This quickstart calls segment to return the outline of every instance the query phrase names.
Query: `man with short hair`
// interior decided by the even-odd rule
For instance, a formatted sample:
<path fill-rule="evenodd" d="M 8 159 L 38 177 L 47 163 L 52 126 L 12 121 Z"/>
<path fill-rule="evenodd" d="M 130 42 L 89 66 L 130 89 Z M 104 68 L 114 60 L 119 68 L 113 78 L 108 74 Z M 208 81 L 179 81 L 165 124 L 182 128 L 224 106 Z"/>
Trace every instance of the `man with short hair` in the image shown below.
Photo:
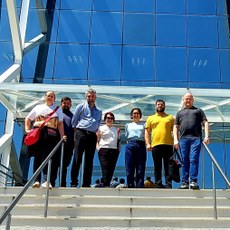
<path fill-rule="evenodd" d="M 173 116 L 165 113 L 165 100 L 159 99 L 155 102 L 155 106 L 156 114 L 149 116 L 146 122 L 145 129 L 145 140 L 148 151 L 152 151 L 152 155 L 154 163 L 154 168 L 155 180 L 156 188 L 172 188 L 172 181 L 169 177 L 169 159 L 173 154 L 173 141 L 172 134 L 174 122 Z M 164 166 L 165 182 L 165 186 L 162 182 L 162 162 L 163 161 Z"/>
<path fill-rule="evenodd" d="M 63 97 L 61 100 L 61 106 L 63 113 L 63 118 L 64 132 L 67 137 L 67 141 L 64 144 L 63 164 L 62 170 L 61 183 L 61 187 L 66 187 L 66 183 L 67 169 L 70 164 L 73 153 L 74 143 L 74 130 L 72 127 L 71 121 L 72 121 L 73 114 L 70 110 L 72 105 L 72 102 L 70 98 L 68 97 Z"/>
<path fill-rule="evenodd" d="M 71 187 L 77 187 L 78 181 L 79 172 L 82 162 L 83 153 L 84 153 L 83 178 L 83 182 L 82 187 L 91 187 L 91 181 L 93 166 L 93 162 L 96 146 L 97 141 L 97 137 L 96 133 L 98 129 L 101 122 L 102 112 L 95 104 L 96 100 L 96 91 L 90 87 L 85 94 L 86 98 L 86 102 L 77 105 L 73 115 L 72 122 L 72 126 L 75 131 L 75 142 L 74 159 L 71 172 L 71 180 L 72 178 Z"/>
<path fill-rule="evenodd" d="M 202 141 L 202 125 L 204 126 L 204 130 L 205 134 L 204 143 L 209 144 L 209 126 L 208 121 L 206 116 L 202 110 L 193 106 L 194 102 L 193 95 L 189 92 L 183 96 L 183 108 L 177 112 L 173 131 L 174 137 L 174 149 L 180 149 L 183 163 L 182 168 L 182 182 L 181 189 L 188 189 L 189 187 L 192 189 L 199 189 L 199 186 L 197 182 L 199 163 L 199 159 Z"/>

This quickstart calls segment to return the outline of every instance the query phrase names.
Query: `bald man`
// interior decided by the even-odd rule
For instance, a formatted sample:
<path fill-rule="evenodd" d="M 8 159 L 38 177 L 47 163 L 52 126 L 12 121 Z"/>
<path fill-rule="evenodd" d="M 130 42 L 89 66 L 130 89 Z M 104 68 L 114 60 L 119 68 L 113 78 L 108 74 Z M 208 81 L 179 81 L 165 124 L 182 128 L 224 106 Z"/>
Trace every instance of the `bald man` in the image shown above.
<path fill-rule="evenodd" d="M 173 130 L 174 140 L 174 148 L 178 150 L 179 148 L 180 150 L 183 162 L 182 169 L 182 185 L 179 187 L 182 189 L 199 189 L 198 180 L 199 159 L 202 141 L 202 127 L 203 125 L 205 134 L 204 139 L 204 143 L 209 144 L 209 126 L 207 118 L 205 114 L 201 109 L 194 107 L 194 96 L 189 92 L 183 96 L 183 108 L 177 112 L 176 116 Z"/>

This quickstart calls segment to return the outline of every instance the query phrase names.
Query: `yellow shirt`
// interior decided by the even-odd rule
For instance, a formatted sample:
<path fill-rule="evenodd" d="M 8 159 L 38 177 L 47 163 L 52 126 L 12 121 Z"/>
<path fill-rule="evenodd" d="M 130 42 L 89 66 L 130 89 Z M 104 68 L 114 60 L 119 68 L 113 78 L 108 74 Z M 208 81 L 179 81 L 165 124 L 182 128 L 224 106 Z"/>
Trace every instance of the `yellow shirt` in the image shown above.
<path fill-rule="evenodd" d="M 174 122 L 174 117 L 171 115 L 165 113 L 162 115 L 160 115 L 156 113 L 156 114 L 149 116 L 146 122 L 145 128 L 151 133 L 151 147 L 153 147 L 157 145 L 163 145 L 161 144 L 169 145 L 173 145 L 173 140 L 172 133 Z"/>

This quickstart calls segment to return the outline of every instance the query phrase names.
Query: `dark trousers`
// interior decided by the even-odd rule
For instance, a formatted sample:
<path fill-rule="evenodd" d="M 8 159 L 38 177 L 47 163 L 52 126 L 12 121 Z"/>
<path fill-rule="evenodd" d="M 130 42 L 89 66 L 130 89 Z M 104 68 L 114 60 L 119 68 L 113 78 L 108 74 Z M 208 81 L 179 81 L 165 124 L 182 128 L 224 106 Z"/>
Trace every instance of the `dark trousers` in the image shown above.
<path fill-rule="evenodd" d="M 164 167 L 164 171 L 165 177 L 166 187 L 170 187 L 173 181 L 169 180 L 169 170 L 168 172 L 169 164 L 169 159 L 173 154 L 173 146 L 169 145 L 157 145 L 152 148 L 152 155 L 154 163 L 154 170 L 155 178 L 155 182 L 157 185 L 161 185 L 162 183 L 162 162 L 163 160 Z"/>
<path fill-rule="evenodd" d="M 111 182 L 116 165 L 118 159 L 119 153 L 119 152 L 117 149 L 101 148 L 98 153 L 98 155 L 101 167 L 102 172 L 103 184 L 105 187 L 109 187 Z"/>
<path fill-rule="evenodd" d="M 127 179 L 127 184 L 129 188 L 135 188 L 133 187 L 143 188 L 144 186 L 144 179 L 146 163 L 146 158 L 147 156 L 146 149 L 144 141 L 142 142 L 133 141 L 129 141 L 127 145 L 126 144 L 125 155 L 125 160 Z"/>
<path fill-rule="evenodd" d="M 64 144 L 63 161 L 62 173 L 61 180 L 61 187 L 66 187 L 66 183 L 67 171 L 71 161 L 73 154 L 74 143 L 72 142 L 69 143 L 68 141 L 65 143 Z"/>
<path fill-rule="evenodd" d="M 39 168 L 42 163 L 47 157 L 51 152 L 57 144 L 59 142 L 60 138 L 59 134 L 57 132 L 57 136 L 52 136 L 48 135 L 47 131 L 47 127 L 44 127 L 41 132 L 40 136 L 39 141 L 32 146 L 30 146 L 30 152 L 31 156 L 34 156 L 34 161 L 33 170 L 34 172 Z M 60 153 L 58 150 L 53 156 L 51 159 L 52 160 L 51 169 L 51 176 L 50 181 L 53 187 L 55 186 L 55 181 L 57 177 L 57 174 L 60 162 Z M 47 177 L 48 163 L 47 165 L 43 170 L 43 181 L 47 181 Z M 41 174 L 37 177 L 36 181 L 42 182 L 41 181 Z"/>
<path fill-rule="evenodd" d="M 79 172 L 82 162 L 83 152 L 84 154 L 84 161 L 83 176 L 83 180 L 82 187 L 90 187 L 93 168 L 93 162 L 96 146 L 97 138 L 96 133 L 87 133 L 77 129 L 76 134 L 76 138 L 74 153 L 74 160 L 72 165 L 71 176 L 71 181 L 72 179 L 71 185 L 73 186 L 78 185 L 78 180 Z"/>

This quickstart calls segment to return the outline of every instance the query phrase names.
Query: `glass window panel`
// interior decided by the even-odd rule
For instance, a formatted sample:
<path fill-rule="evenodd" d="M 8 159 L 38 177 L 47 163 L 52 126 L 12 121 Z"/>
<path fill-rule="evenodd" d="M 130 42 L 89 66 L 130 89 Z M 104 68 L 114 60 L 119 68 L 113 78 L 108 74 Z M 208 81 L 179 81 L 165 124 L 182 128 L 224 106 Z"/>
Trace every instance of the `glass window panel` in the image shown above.
<path fill-rule="evenodd" d="M 218 50 L 214 49 L 193 48 L 188 49 L 188 59 L 189 67 L 188 65 L 189 71 L 188 69 L 189 76 L 189 80 L 193 82 L 196 81 L 201 83 L 204 82 L 220 82 L 220 76 L 219 57 Z"/>
<path fill-rule="evenodd" d="M 228 50 L 226 49 L 222 49 L 224 50 L 220 50 L 220 63 L 221 73 L 222 81 L 225 82 L 230 82 L 230 52 L 229 48 Z"/>
<path fill-rule="evenodd" d="M 123 0 L 117 0 L 113 1 L 109 0 L 93 0 L 93 10 L 98 11 L 122 11 L 123 9 Z"/>
<path fill-rule="evenodd" d="M 122 14 L 120 13 L 100 12 L 95 12 L 93 13 L 92 32 L 91 39 L 91 43 L 99 43 L 116 44 L 120 44 L 122 41 Z"/>
<path fill-rule="evenodd" d="M 155 43 L 155 19 L 154 15 L 150 14 L 125 14 L 124 23 L 124 44 L 133 44 L 154 45 Z"/>
<path fill-rule="evenodd" d="M 188 13 L 191 14 L 216 14 L 216 9 L 217 0 L 188 0 Z"/>
<path fill-rule="evenodd" d="M 217 48 L 218 46 L 218 38 L 217 23 L 217 19 L 216 17 L 208 16 L 189 16 L 188 19 L 188 44 L 189 46 L 198 47 L 213 47 Z"/>
<path fill-rule="evenodd" d="M 81 10 L 91 10 L 91 1 L 93 0 L 74 0 L 71 1 L 67 0 L 69 1 L 64 0 L 64 1 L 62 0 L 61 8 L 64 9 L 70 9 L 74 10 L 72 9 Z"/>
<path fill-rule="evenodd" d="M 156 50 L 156 80 L 159 81 L 171 81 L 169 82 L 178 81 L 187 81 L 186 72 L 186 48 L 182 48 L 176 47 L 178 48 L 162 47 L 157 47 Z"/>
<path fill-rule="evenodd" d="M 186 11 L 186 6 L 187 0 L 156 0 L 156 12 L 159 13 L 174 13 L 172 14 L 179 13 L 185 13 Z"/>
<path fill-rule="evenodd" d="M 0 41 L 11 41 L 11 36 L 9 22 L 8 14 L 6 8 L 2 8 L 1 10 L 0 31 Z"/>
<path fill-rule="evenodd" d="M 12 43 L 8 42 L 0 42 L 0 73 L 1 74 L 7 70 L 14 62 L 14 55 L 13 50 Z"/>
<path fill-rule="evenodd" d="M 60 24 L 58 34 L 58 42 L 81 42 L 88 43 L 89 41 L 89 37 L 90 17 L 90 12 L 84 12 L 67 10 L 65 11 L 61 11 L 60 16 Z"/>
<path fill-rule="evenodd" d="M 155 0 L 125 0 L 124 8 L 126 12 L 148 12 L 152 13 L 155 12 Z"/>
<path fill-rule="evenodd" d="M 175 15 L 157 15 L 156 18 L 156 45 L 169 46 L 186 46 L 186 18 L 185 16 Z"/>
<path fill-rule="evenodd" d="M 121 62 L 121 46 L 112 46 L 92 45 L 90 51 L 90 58 L 89 79 L 91 80 L 95 80 L 95 79 L 103 81 L 106 80 L 111 81 L 116 80 L 120 80 Z"/>
<path fill-rule="evenodd" d="M 217 9 L 217 14 L 222 15 L 226 15 L 227 17 L 227 7 L 226 2 L 228 1 L 224 0 L 218 0 Z"/>
<path fill-rule="evenodd" d="M 24 82 L 25 82 L 25 78 L 27 83 L 30 81 L 31 82 L 33 82 L 33 80 L 35 73 L 36 62 L 38 53 L 38 47 L 36 47 L 36 48 L 32 50 L 26 54 L 24 55 L 23 59 L 22 68 L 21 81 Z M 45 63 L 45 58 L 43 60 Z"/>
<path fill-rule="evenodd" d="M 155 78 L 154 71 L 154 48 L 152 47 L 138 46 L 124 46 L 123 50 L 122 67 L 123 65 L 122 72 L 122 80 L 128 80 L 129 82 L 134 81 L 151 81 L 153 82 Z"/>
<path fill-rule="evenodd" d="M 88 45 L 68 44 L 58 44 L 56 47 L 55 63 L 54 68 L 55 78 L 58 79 L 85 79 L 87 78 L 88 58 Z"/>
<path fill-rule="evenodd" d="M 219 16 L 218 19 L 218 27 L 219 43 L 219 47 L 222 48 L 229 48 L 230 46 L 229 29 L 229 27 L 228 18 L 224 16 Z"/>

